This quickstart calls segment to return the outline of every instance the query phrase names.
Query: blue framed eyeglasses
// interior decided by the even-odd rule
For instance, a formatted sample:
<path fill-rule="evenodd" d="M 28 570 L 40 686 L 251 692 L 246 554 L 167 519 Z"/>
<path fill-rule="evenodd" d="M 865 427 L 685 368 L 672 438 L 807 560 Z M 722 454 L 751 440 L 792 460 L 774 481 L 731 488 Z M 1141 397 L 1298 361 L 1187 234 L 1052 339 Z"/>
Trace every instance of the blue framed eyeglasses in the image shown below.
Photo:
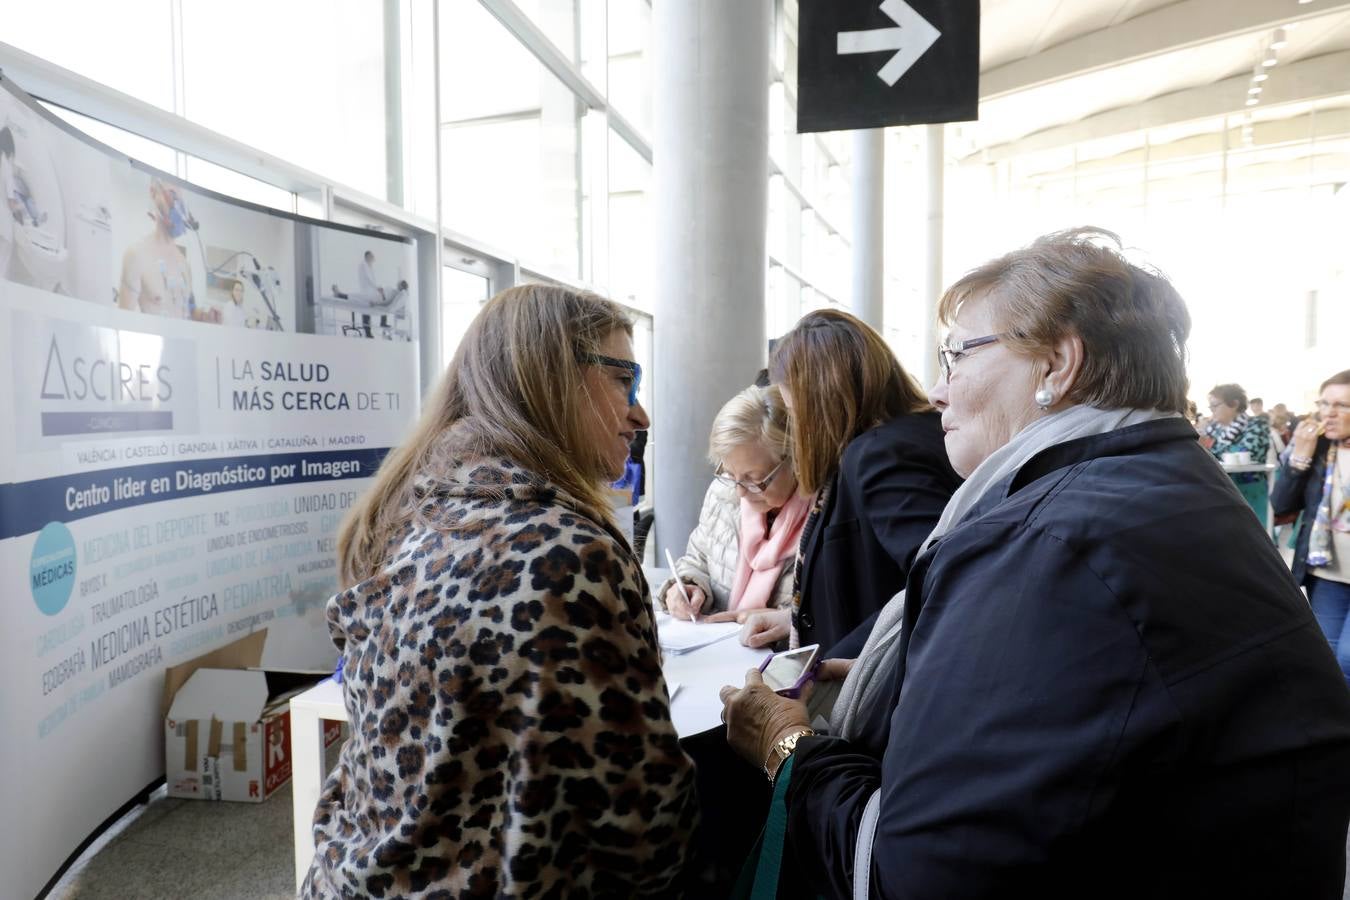
<path fill-rule="evenodd" d="M 627 398 L 629 406 L 635 406 L 638 402 L 638 392 L 640 388 L 642 376 L 642 368 L 637 362 L 630 360 L 624 360 L 599 354 L 583 354 L 582 360 L 589 363 L 622 369 L 631 373 L 631 379 L 628 388 L 628 394 Z"/>

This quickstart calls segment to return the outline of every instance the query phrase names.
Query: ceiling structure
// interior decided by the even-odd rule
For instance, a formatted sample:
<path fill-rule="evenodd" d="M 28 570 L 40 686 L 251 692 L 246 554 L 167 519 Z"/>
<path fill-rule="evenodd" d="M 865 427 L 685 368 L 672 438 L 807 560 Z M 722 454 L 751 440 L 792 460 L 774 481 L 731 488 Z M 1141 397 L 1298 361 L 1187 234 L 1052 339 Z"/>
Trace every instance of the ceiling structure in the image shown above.
<path fill-rule="evenodd" d="M 1020 177 L 1047 181 L 1074 177 L 1076 188 L 1095 178 L 1104 191 L 1115 181 L 1189 177 L 1222 171 L 1224 189 L 1255 189 L 1287 183 L 1341 184 L 1350 179 L 1350 0 L 982 0 L 980 121 L 949 128 L 948 150 L 966 165 L 1008 163 Z M 1278 29 L 1282 28 L 1275 66 L 1262 65 Z M 1255 105 L 1248 105 L 1254 72 L 1265 73 Z"/>

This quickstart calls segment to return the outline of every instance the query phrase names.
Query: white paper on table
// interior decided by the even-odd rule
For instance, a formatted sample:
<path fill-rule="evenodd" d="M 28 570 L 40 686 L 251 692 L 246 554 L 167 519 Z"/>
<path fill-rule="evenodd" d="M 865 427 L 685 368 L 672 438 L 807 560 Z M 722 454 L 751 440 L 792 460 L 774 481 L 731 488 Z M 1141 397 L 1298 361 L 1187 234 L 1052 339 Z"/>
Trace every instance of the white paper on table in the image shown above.
<path fill-rule="evenodd" d="M 660 647 L 667 653 L 678 654 L 689 652 L 738 635 L 742 626 L 735 622 L 719 623 L 700 622 L 678 619 L 667 614 L 658 612 L 655 617 Z"/>

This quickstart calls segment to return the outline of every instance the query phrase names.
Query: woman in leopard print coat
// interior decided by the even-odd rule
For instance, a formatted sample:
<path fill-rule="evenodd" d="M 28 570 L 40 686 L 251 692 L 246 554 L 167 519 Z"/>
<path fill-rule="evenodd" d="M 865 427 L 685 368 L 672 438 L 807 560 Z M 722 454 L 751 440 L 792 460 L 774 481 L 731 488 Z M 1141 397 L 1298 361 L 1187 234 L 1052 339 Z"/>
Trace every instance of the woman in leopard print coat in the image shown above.
<path fill-rule="evenodd" d="M 632 361 L 631 328 L 618 307 L 596 296 L 532 284 L 509 290 L 489 302 L 471 327 L 412 439 L 389 456 L 370 491 L 344 525 L 339 553 L 349 588 L 328 602 L 329 627 L 344 656 L 344 697 L 353 731 L 321 795 L 314 821 L 316 852 L 301 897 L 622 897 L 675 895 L 697 815 L 692 764 L 679 747 L 661 669 L 646 582 L 631 549 L 612 523 L 601 484 L 621 473 L 633 431 L 649 424 L 635 396 L 640 370 Z"/>

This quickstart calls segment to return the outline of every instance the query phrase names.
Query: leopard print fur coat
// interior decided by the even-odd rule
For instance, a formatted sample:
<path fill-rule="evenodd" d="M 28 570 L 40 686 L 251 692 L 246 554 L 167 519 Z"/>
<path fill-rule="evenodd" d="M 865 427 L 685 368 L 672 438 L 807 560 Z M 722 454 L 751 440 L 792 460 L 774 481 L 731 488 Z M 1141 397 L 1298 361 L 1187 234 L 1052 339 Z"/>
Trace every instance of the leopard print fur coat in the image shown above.
<path fill-rule="evenodd" d="M 693 764 L 680 748 L 671 718 L 644 575 L 622 535 L 588 516 L 567 494 L 505 460 L 460 461 L 452 477 L 434 486 L 420 483 L 420 515 L 391 545 L 390 559 L 379 574 L 333 597 L 326 608 L 330 630 L 344 655 L 344 696 L 352 733 L 322 791 L 314 819 L 315 858 L 299 894 L 303 898 L 636 897 L 674 894 L 697 818 Z"/>

